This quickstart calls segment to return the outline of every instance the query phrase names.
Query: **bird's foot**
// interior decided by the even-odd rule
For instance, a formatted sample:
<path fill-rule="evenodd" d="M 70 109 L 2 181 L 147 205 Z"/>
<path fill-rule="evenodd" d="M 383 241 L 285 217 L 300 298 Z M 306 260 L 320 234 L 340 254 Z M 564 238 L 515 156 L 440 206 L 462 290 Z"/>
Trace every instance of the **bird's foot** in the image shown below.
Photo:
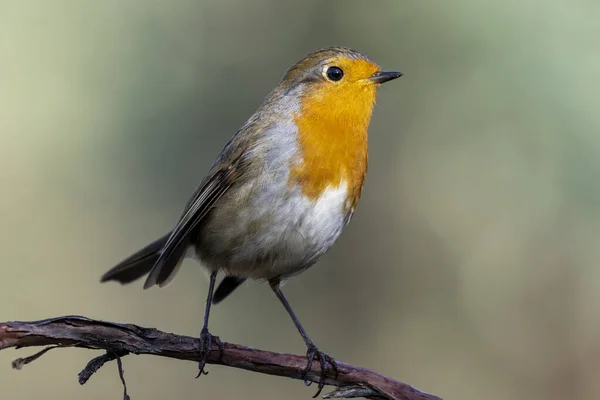
<path fill-rule="evenodd" d="M 198 374 L 196 378 L 209 373 L 205 369 L 209 354 L 210 354 L 212 347 L 213 339 L 217 344 L 219 348 L 220 358 L 223 356 L 224 346 L 222 342 L 218 337 L 213 335 L 209 333 L 207 328 L 203 328 L 200 335 L 200 347 L 199 347 L 201 359 L 198 366 L 199 370 Z"/>
<path fill-rule="evenodd" d="M 320 374 L 320 379 L 318 383 L 318 389 L 313 398 L 316 398 L 321 392 L 325 384 L 325 379 L 328 369 L 327 364 L 329 364 L 331 369 L 334 373 L 334 379 L 337 379 L 338 375 L 338 366 L 336 361 L 332 357 L 321 351 L 313 344 L 308 347 L 306 355 L 307 357 L 307 365 L 303 373 L 303 377 L 305 385 L 309 387 L 312 382 L 305 379 L 312 366 L 313 362 L 317 357 L 320 364 L 321 371 Z"/>

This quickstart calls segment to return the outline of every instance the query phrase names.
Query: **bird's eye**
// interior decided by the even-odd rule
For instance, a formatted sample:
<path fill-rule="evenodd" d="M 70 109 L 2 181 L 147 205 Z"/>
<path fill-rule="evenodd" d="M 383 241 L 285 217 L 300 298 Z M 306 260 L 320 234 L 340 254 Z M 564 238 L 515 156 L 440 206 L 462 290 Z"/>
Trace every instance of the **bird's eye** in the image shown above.
<path fill-rule="evenodd" d="M 334 66 L 327 68 L 326 75 L 329 80 L 330 80 L 335 82 L 341 80 L 344 74 L 343 70 L 341 68 Z"/>

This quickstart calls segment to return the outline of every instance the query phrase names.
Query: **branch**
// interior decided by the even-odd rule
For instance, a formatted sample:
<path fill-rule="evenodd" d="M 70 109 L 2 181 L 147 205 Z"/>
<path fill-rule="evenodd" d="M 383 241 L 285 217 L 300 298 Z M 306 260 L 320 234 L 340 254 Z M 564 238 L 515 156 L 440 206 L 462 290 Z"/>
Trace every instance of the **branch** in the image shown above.
<path fill-rule="evenodd" d="M 82 385 L 100 368 L 108 361 L 117 360 L 121 379 L 125 384 L 121 366 L 121 358 L 130 353 L 154 355 L 190 361 L 200 361 L 199 339 L 163 332 L 153 328 L 145 328 L 130 324 L 121 324 L 96 320 L 78 316 L 66 316 L 31 322 L 0 322 L 0 350 L 11 347 L 51 346 L 29 357 L 18 359 L 13 362 L 13 368 L 19 369 L 38 358 L 50 349 L 61 347 L 74 347 L 100 350 L 104 350 L 106 354 L 91 360 L 78 377 Z M 335 386 L 339 389 L 323 397 L 327 398 L 339 398 L 362 397 L 391 400 L 442 400 L 438 397 L 422 392 L 411 386 L 366 369 L 338 362 L 339 373 L 336 378 L 326 378 L 325 384 Z M 222 365 L 272 375 L 287 377 L 301 380 L 306 361 L 304 356 L 277 353 L 254 349 L 236 344 L 224 343 L 224 350 L 221 356 L 218 346 L 213 344 L 207 363 Z M 318 382 L 320 374 L 320 363 L 314 363 L 306 378 L 307 381 Z M 126 389 L 124 385 L 124 398 L 128 398 Z"/>

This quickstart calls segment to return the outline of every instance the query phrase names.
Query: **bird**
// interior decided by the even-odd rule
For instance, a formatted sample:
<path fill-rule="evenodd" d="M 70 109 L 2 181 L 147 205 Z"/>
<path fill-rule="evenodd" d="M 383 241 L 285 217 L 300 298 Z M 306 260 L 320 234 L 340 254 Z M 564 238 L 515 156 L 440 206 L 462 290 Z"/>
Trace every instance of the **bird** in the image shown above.
<path fill-rule="evenodd" d="M 197 187 L 172 230 L 119 263 L 101 277 L 101 282 L 114 281 L 127 284 L 147 275 L 143 289 L 157 285 L 162 288 L 172 280 L 185 257 L 194 258 L 208 271 L 210 277 L 200 342 L 199 376 L 206 373 L 204 368 L 214 339 L 222 347 L 221 341 L 207 330 L 211 305 L 220 303 L 246 280 L 266 281 L 291 318 L 306 345 L 307 364 L 304 370 L 305 378 L 316 358 L 321 366 L 319 393 L 328 370 L 337 373 L 337 362 L 317 347 L 307 333 L 281 290 L 282 283 L 312 266 L 336 241 L 353 216 L 363 188 L 368 166 L 368 130 L 379 85 L 404 75 L 399 72 L 382 70 L 373 60 L 358 51 L 345 47 L 329 47 L 312 52 L 290 67 L 258 108 L 226 144 L 201 182 Z M 225 274 L 215 291 L 218 272 Z"/>

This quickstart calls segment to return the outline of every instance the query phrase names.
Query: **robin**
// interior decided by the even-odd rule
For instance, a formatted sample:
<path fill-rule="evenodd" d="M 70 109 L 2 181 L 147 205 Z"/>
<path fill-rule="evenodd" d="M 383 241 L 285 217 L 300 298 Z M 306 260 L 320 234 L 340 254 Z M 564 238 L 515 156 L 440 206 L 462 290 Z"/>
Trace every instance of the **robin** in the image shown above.
<path fill-rule="evenodd" d="M 200 337 L 202 361 L 199 366 L 199 374 L 206 373 L 204 369 L 213 339 L 221 346 L 221 342 L 207 330 L 211 305 L 222 301 L 247 279 L 266 280 L 290 316 L 307 346 L 305 377 L 316 358 L 321 364 L 321 381 L 318 391 L 322 388 L 328 363 L 337 375 L 337 366 L 334 359 L 317 348 L 304 329 L 279 287 L 283 281 L 308 269 L 332 246 L 350 220 L 358 203 L 367 170 L 368 148 L 367 135 L 378 86 L 403 75 L 399 72 L 383 72 L 375 62 L 359 52 L 342 46 L 315 51 L 292 66 L 256 111 L 228 142 L 190 199 L 173 230 L 127 258 L 104 274 L 101 282 L 113 280 L 125 284 L 148 274 L 143 288 L 163 286 L 171 281 L 185 256 L 196 258 L 211 273 L 203 325 Z M 218 271 L 226 275 L 214 291 Z"/>

